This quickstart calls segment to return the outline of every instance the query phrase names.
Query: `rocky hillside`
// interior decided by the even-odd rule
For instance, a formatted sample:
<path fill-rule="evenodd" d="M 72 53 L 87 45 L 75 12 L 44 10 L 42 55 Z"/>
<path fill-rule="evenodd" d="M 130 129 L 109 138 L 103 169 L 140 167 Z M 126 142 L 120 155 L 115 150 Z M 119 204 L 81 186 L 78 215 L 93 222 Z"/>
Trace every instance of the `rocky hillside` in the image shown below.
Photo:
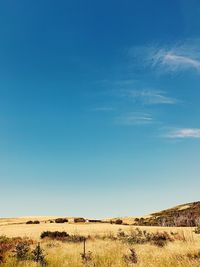
<path fill-rule="evenodd" d="M 200 201 L 197 202 L 189 203 L 182 205 L 177 206 L 173 208 L 154 213 L 150 214 L 151 215 L 145 218 L 135 218 L 135 222 L 134 223 L 135 225 L 164 226 L 181 226 L 183 227 L 188 226 L 188 227 L 192 226 L 196 226 L 200 225 Z"/>

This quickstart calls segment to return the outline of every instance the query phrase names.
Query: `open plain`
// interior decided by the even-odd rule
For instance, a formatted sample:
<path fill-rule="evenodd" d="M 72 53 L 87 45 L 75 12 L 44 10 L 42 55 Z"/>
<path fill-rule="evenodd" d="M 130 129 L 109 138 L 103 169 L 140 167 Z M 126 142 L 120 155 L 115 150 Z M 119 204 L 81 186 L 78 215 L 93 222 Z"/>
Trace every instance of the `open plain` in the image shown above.
<path fill-rule="evenodd" d="M 30 249 L 33 249 L 39 242 L 44 254 L 46 262 L 45 265 L 55 267 L 79 267 L 83 266 L 108 267 L 123 267 L 127 266 L 150 267 L 170 267 L 174 266 L 189 267 L 196 267 L 200 266 L 200 236 L 194 232 L 194 228 L 190 227 L 155 227 L 151 226 L 147 227 L 143 226 L 121 225 L 106 223 L 74 223 L 70 222 L 64 223 L 49 223 L 53 217 L 38 217 L 40 224 L 26 224 L 26 220 L 34 220 L 35 218 L 30 218 L 6 219 L 0 219 L 0 236 L 6 236 L 10 238 L 17 237 L 25 238 L 23 240 L 31 240 L 31 244 Z M 28 258 L 23 260 L 16 259 L 11 251 L 6 256 L 1 266 L 10 267 L 40 266 L 40 263 L 35 262 Z M 85 248 L 85 255 L 89 257 L 85 261 L 82 256 L 84 252 L 84 245 L 81 239 L 74 239 L 69 241 L 64 239 L 40 238 L 41 233 L 45 231 L 54 232 L 67 232 L 72 237 L 86 237 Z M 153 236 L 159 234 L 166 233 L 171 238 L 164 243 L 155 242 L 155 239 L 143 239 L 147 232 Z M 135 252 L 133 256 L 131 250 Z"/>

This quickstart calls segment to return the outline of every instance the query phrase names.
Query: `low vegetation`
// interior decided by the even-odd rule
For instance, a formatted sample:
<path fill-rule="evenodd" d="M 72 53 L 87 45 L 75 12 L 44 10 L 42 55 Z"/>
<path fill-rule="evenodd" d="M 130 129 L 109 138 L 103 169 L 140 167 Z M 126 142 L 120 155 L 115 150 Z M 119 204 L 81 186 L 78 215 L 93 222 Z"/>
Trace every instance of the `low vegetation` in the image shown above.
<path fill-rule="evenodd" d="M 36 220 L 34 221 L 30 220 L 25 223 L 27 224 L 40 224 L 40 221 Z"/>
<path fill-rule="evenodd" d="M 119 219 L 114 219 L 116 220 L 110 220 L 110 223 L 113 224 L 119 224 L 117 225 L 123 224 L 123 220 Z"/>
<path fill-rule="evenodd" d="M 85 223 L 86 221 L 86 219 L 79 217 L 81 218 L 74 218 L 74 223 Z"/>
<path fill-rule="evenodd" d="M 66 232 L 64 231 L 61 232 L 57 231 L 44 231 L 43 233 L 42 231 L 40 238 L 42 239 L 46 239 L 57 240 L 65 242 L 72 242 L 76 243 L 77 242 L 81 242 L 85 240 L 86 239 L 86 237 L 76 234 L 70 235 Z M 88 238 L 87 236 L 87 240 Z"/>
<path fill-rule="evenodd" d="M 124 256 L 124 261 L 128 264 L 126 265 L 132 264 L 136 264 L 138 261 L 138 257 L 136 252 L 134 248 L 130 248 L 129 254 L 125 255 Z"/>
<path fill-rule="evenodd" d="M 200 226 L 196 227 L 194 231 L 196 234 L 200 234 Z"/>
<path fill-rule="evenodd" d="M 55 223 L 67 223 L 68 221 L 68 219 L 66 218 L 57 218 L 56 220 L 55 218 Z M 52 220 L 52 222 L 53 222 L 53 221 Z"/>
<path fill-rule="evenodd" d="M 168 242 L 172 242 L 176 239 L 166 232 L 158 232 L 154 233 L 148 232 L 145 230 L 140 230 L 139 228 L 135 228 L 137 229 L 132 230 L 128 233 L 123 232 L 125 231 L 119 230 L 118 235 L 117 234 L 118 239 L 131 245 L 136 244 L 142 244 L 149 243 L 153 245 L 155 245 L 159 247 L 164 247 Z"/>
<path fill-rule="evenodd" d="M 22 259 L 28 251 L 27 250 L 32 243 L 33 245 L 33 241 L 29 239 L 19 237 L 13 238 L 9 238 L 5 236 L 0 236 L 0 264 L 4 264 L 2 263 L 6 262 L 7 258 L 11 252 L 13 252 L 17 259 Z"/>
<path fill-rule="evenodd" d="M 18 237 L 16 238 L 10 238 L 3 236 L 0 237 L 0 262 L 2 267 L 25 267 L 29 266 L 34 267 L 38 266 L 63 267 L 67 266 L 72 267 L 91 267 L 95 266 L 104 267 L 126 267 L 130 266 L 147 267 L 153 266 L 154 267 L 171 267 L 175 266 L 180 267 L 195 267 L 200 266 L 200 241 L 196 232 L 188 229 L 185 231 L 171 228 L 167 231 L 157 230 L 151 231 L 147 229 L 137 228 L 133 227 L 120 229 L 116 232 L 106 232 L 100 235 L 89 235 L 84 236 L 77 233 L 72 234 L 65 231 L 43 231 L 40 236 L 40 242 L 25 238 Z"/>

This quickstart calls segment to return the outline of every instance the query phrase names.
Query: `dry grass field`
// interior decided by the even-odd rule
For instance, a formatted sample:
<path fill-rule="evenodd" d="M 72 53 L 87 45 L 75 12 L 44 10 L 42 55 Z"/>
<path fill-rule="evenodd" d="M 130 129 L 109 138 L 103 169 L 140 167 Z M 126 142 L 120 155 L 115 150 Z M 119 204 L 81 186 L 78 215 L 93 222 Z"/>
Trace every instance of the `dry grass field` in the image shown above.
<path fill-rule="evenodd" d="M 196 267 L 200 266 L 200 235 L 194 233 L 193 228 L 149 227 L 139 227 L 142 231 L 144 230 L 150 233 L 164 232 L 165 231 L 170 235 L 175 233 L 176 238 L 171 242 L 167 242 L 166 246 L 158 246 L 149 242 L 140 244 L 136 242 L 124 242 L 124 239 L 116 238 L 119 234 L 119 231 L 125 234 L 131 233 L 137 227 L 128 225 L 120 225 L 105 223 L 66 223 L 60 224 L 45 222 L 50 217 L 37 217 L 41 222 L 36 225 L 29 225 L 24 223 L 31 218 L 3 219 L 0 220 L 0 236 L 17 237 L 27 237 L 33 240 L 32 248 L 36 246 L 38 241 L 43 249 L 48 266 L 57 267 L 80 267 L 78 266 L 113 267 L 138 266 L 139 267 L 165 267 L 169 266 L 192 267 Z M 90 237 L 86 242 L 86 253 L 91 250 L 91 258 L 84 262 L 81 257 L 83 250 L 83 242 L 68 242 L 60 240 L 40 239 L 40 236 L 43 231 L 65 231 L 71 235 L 78 235 Z M 12 267 L 19 266 L 23 267 L 28 266 L 41 266 L 30 260 L 18 261 L 12 254 L 7 255 L 6 259 L 2 264 L 2 266 Z M 134 248 L 136 255 L 136 264 L 130 259 L 130 249 Z"/>

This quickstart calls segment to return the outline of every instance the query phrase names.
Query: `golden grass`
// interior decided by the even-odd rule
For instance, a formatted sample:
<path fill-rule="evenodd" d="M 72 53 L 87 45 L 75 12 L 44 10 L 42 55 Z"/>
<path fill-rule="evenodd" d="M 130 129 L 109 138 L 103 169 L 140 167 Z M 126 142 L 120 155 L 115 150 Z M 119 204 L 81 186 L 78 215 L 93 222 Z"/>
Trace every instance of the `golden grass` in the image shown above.
<path fill-rule="evenodd" d="M 110 240 L 103 240 L 95 238 L 95 235 L 109 235 L 110 233 L 115 234 L 121 229 L 126 232 L 130 231 L 131 228 L 136 228 L 133 226 L 95 223 L 81 224 L 58 224 L 42 223 L 38 225 L 14 224 L 0 225 L 0 235 L 6 235 L 10 237 L 19 236 L 26 236 L 38 240 L 41 232 L 46 230 L 53 231 L 66 231 L 71 234 L 90 235 L 94 237 L 86 243 L 86 249 L 91 251 L 93 259 L 91 263 L 87 265 L 83 264 L 80 255 L 83 250 L 83 243 L 71 243 L 56 241 L 41 241 L 41 246 L 45 251 L 47 260 L 50 267 L 81 267 L 85 266 L 98 267 L 125 267 L 129 266 L 144 267 L 200 267 L 200 259 L 192 259 L 188 257 L 188 252 L 192 255 L 200 251 L 200 239 L 199 235 L 195 234 L 191 228 L 149 227 L 139 227 L 142 229 L 153 232 L 161 231 L 174 232 L 178 232 L 184 239 L 180 241 L 169 242 L 165 247 L 160 248 L 150 244 L 141 244 L 129 245 L 120 241 Z M 133 265 L 128 265 L 124 260 L 123 256 L 128 253 L 133 246 L 138 256 L 138 263 Z M 34 267 L 38 265 L 30 261 L 17 263 L 14 258 L 11 258 L 2 266 L 7 267 L 25 267 L 27 266 Z"/>
<path fill-rule="evenodd" d="M 123 267 L 132 266 L 134 265 L 129 265 L 124 261 L 123 256 L 128 253 L 131 246 L 122 243 L 118 241 L 102 240 L 92 241 L 87 242 L 86 249 L 92 251 L 93 260 L 91 264 L 85 265 L 81 260 L 80 254 L 83 249 L 82 244 L 72 244 L 57 242 L 53 242 L 48 241 L 41 244 L 45 251 L 47 260 L 49 262 L 49 266 L 54 267 L 81 267 L 85 266 L 106 267 Z M 133 266 L 140 267 L 187 267 L 200 267 L 200 260 L 192 260 L 186 256 L 189 253 L 195 253 L 199 251 L 199 245 L 194 243 L 187 242 L 183 244 L 182 242 L 175 242 L 173 243 L 169 243 L 166 247 L 162 248 L 158 248 L 152 245 L 147 244 L 143 245 L 135 245 L 131 247 L 134 247 L 138 256 L 138 263 Z M 28 261 L 28 262 L 17 263 L 15 259 L 10 259 L 7 264 L 4 265 L 4 267 L 24 266 L 37 266 L 32 262 Z"/>

